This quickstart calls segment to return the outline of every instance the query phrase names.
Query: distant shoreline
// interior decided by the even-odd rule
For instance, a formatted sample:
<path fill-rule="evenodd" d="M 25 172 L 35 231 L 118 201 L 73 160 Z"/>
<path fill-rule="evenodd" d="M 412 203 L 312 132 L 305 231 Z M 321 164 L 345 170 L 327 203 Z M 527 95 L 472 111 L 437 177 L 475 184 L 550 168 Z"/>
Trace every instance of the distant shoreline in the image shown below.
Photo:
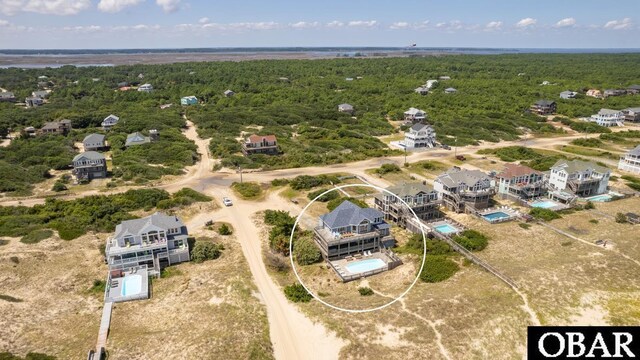
<path fill-rule="evenodd" d="M 515 54 L 539 54 L 552 53 L 577 54 L 598 53 L 607 54 L 630 53 L 640 53 L 640 49 L 549 49 L 465 48 L 401 48 L 379 47 L 302 47 L 298 48 L 211 48 L 189 49 L 103 49 L 73 50 L 69 49 L 27 50 L 0 50 L 0 68 L 16 67 L 21 68 L 58 68 L 66 65 L 81 66 L 109 66 L 147 64 L 163 64 L 193 62 L 231 61 L 304 59 L 361 58 L 409 57 L 437 56 L 471 54 L 482 55 Z"/>

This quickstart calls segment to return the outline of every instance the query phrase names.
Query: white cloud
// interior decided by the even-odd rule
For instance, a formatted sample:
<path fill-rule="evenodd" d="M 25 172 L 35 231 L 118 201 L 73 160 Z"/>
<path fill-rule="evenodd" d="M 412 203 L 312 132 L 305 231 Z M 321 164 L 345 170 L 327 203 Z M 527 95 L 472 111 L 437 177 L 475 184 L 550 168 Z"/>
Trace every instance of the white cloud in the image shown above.
<path fill-rule="evenodd" d="M 332 28 L 339 28 L 344 26 L 344 23 L 336 20 L 337 21 L 333 21 L 326 24 L 327 27 Z"/>
<path fill-rule="evenodd" d="M 526 28 L 535 25 L 537 22 L 537 20 L 532 18 L 524 18 L 517 23 L 516 26 L 520 28 Z"/>
<path fill-rule="evenodd" d="M 162 8 L 165 13 L 171 13 L 175 12 L 180 9 L 179 8 L 181 1 L 182 0 L 156 0 L 156 4 Z"/>
<path fill-rule="evenodd" d="M 486 23 L 485 29 L 488 30 L 499 30 L 502 28 L 503 24 L 503 22 L 501 21 L 492 21 L 487 24 Z"/>
<path fill-rule="evenodd" d="M 210 22 L 210 19 L 206 17 L 204 17 L 198 20 L 200 21 L 197 21 L 201 24 L 206 24 Z"/>
<path fill-rule="evenodd" d="M 437 24 L 436 23 L 436 28 L 443 30 L 449 31 L 453 31 L 463 29 L 464 25 L 461 21 L 457 20 L 452 20 L 454 21 L 446 22 L 441 22 Z"/>
<path fill-rule="evenodd" d="M 289 25 L 290 27 L 298 29 L 312 28 L 316 28 L 320 26 L 321 24 L 318 22 L 307 22 L 301 21 L 299 22 L 293 23 Z"/>
<path fill-rule="evenodd" d="M 111 13 L 115 13 L 119 12 L 128 7 L 134 6 L 139 4 L 145 0 L 101 0 L 98 4 L 98 9 L 101 11 Z"/>
<path fill-rule="evenodd" d="M 351 21 L 346 24 L 350 27 L 364 27 L 369 28 L 377 26 L 379 24 L 378 21 L 374 20 L 366 21 L 359 20 L 357 21 Z"/>
<path fill-rule="evenodd" d="M 396 22 L 389 26 L 390 29 L 398 30 L 396 29 L 404 29 L 409 28 L 410 24 L 407 22 Z"/>
<path fill-rule="evenodd" d="M 9 21 L 0 19 L 0 27 L 2 27 L 9 26 L 10 24 L 10 22 Z"/>
<path fill-rule="evenodd" d="M 621 20 L 614 20 L 607 22 L 604 26 L 605 29 L 618 30 L 628 29 L 628 28 L 632 27 L 633 23 L 630 18 L 625 18 Z"/>
<path fill-rule="evenodd" d="M 576 19 L 574 18 L 566 18 L 557 22 L 554 26 L 554 27 L 559 28 L 568 27 L 572 27 L 576 25 Z"/>
<path fill-rule="evenodd" d="M 43 14 L 60 15 L 74 15 L 89 8 L 91 5 L 91 0 L 0 0 L 0 12 L 9 15 L 13 15 L 19 12 L 31 12 Z"/>

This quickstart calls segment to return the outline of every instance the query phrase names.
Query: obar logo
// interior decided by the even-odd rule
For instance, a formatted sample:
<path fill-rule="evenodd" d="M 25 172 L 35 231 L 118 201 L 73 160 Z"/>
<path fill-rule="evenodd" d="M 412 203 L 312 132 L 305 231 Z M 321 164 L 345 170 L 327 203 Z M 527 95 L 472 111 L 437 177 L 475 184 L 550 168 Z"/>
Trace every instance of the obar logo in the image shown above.
<path fill-rule="evenodd" d="M 528 327 L 528 360 L 549 359 L 637 359 L 640 355 L 640 327 Z"/>

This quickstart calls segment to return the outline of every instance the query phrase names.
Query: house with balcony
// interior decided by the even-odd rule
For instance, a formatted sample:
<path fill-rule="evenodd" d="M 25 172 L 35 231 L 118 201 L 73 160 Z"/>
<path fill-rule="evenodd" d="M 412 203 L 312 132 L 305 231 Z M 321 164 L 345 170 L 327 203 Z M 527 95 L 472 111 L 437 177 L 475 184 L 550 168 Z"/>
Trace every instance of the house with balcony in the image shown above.
<path fill-rule="evenodd" d="M 197 97 L 193 96 L 187 96 L 181 98 L 181 105 L 185 106 L 194 105 L 198 104 L 198 100 Z"/>
<path fill-rule="evenodd" d="M 256 134 L 250 136 L 243 142 L 242 146 L 242 150 L 245 155 L 261 154 L 272 155 L 277 155 L 279 152 L 278 148 L 277 139 L 275 135 L 254 135 Z"/>
<path fill-rule="evenodd" d="M 531 112 L 541 116 L 550 115 L 555 113 L 557 109 L 557 105 L 555 101 L 547 100 L 539 100 L 531 106 L 530 110 Z"/>
<path fill-rule="evenodd" d="M 470 170 L 457 168 L 453 168 L 437 177 L 434 182 L 434 188 L 438 193 L 440 199 L 445 207 L 451 210 L 459 213 L 466 212 L 472 212 L 488 208 L 490 204 L 490 200 L 495 193 L 493 181 L 488 175 L 478 170 Z"/>
<path fill-rule="evenodd" d="M 139 86 L 137 90 L 139 92 L 144 92 L 149 93 L 153 92 L 153 87 L 151 84 L 147 83 L 144 84 Z"/>
<path fill-rule="evenodd" d="M 392 247 L 395 241 L 390 232 L 390 225 L 385 222 L 383 212 L 370 208 L 362 208 L 348 201 L 345 201 L 329 213 L 320 216 L 318 225 L 314 230 L 314 241 L 319 248 L 325 260 L 336 260 L 351 255 L 362 254 L 367 251 L 378 252 L 383 248 Z"/>
<path fill-rule="evenodd" d="M 619 162 L 618 169 L 624 171 L 631 173 L 640 175 L 640 145 L 639 145 L 621 157 Z"/>
<path fill-rule="evenodd" d="M 16 100 L 15 94 L 12 92 L 7 91 L 4 91 L 0 92 L 0 102 L 15 102 Z"/>
<path fill-rule="evenodd" d="M 40 106 L 44 104 L 44 100 L 42 98 L 34 97 L 26 97 L 25 100 L 25 106 L 29 108 L 36 107 Z"/>
<path fill-rule="evenodd" d="M 404 183 L 394 186 L 388 187 L 385 192 L 378 194 L 374 197 L 375 204 L 375 208 L 384 214 L 384 219 L 395 223 L 404 228 L 411 228 L 415 231 L 421 231 L 415 225 L 411 224 L 411 220 L 415 218 L 414 213 L 420 220 L 430 220 L 442 217 L 442 214 L 439 209 L 441 202 L 438 197 L 438 193 L 431 187 L 423 183 L 417 182 L 412 183 Z"/>
<path fill-rule="evenodd" d="M 597 114 L 593 115 L 588 119 L 590 122 L 594 122 L 601 126 L 607 127 L 618 126 L 624 126 L 625 116 L 622 111 L 617 110 L 605 109 L 601 109 Z"/>
<path fill-rule="evenodd" d="M 157 212 L 145 218 L 124 221 L 116 226 L 115 233 L 107 239 L 105 255 L 110 271 L 125 270 L 145 266 L 150 269 L 151 275 L 158 275 L 162 269 L 167 266 L 183 262 L 190 261 L 188 238 L 188 232 L 186 226 L 177 216 Z"/>
<path fill-rule="evenodd" d="M 105 139 L 105 135 L 93 133 L 86 136 L 83 140 L 83 145 L 84 151 L 98 151 L 102 150 L 107 147 Z"/>
<path fill-rule="evenodd" d="M 354 107 L 350 104 L 345 103 L 343 104 L 338 105 L 338 111 L 342 113 L 347 113 L 352 115 L 356 112 L 355 111 Z"/>
<path fill-rule="evenodd" d="M 46 122 L 39 132 L 44 135 L 67 135 L 72 129 L 71 120 L 63 119 L 63 120 L 51 122 Z"/>
<path fill-rule="evenodd" d="M 507 163 L 502 171 L 496 175 L 497 185 L 497 192 L 504 198 L 511 198 L 527 200 L 543 196 L 547 190 L 545 180 L 545 174 L 541 172 L 522 165 Z"/>
<path fill-rule="evenodd" d="M 591 162 L 578 160 L 560 160 L 551 167 L 549 178 L 549 187 L 552 191 L 572 194 L 581 197 L 586 197 L 598 195 L 607 192 L 608 184 L 611 172 L 608 168 L 596 164 Z"/>
<path fill-rule="evenodd" d="M 118 123 L 120 119 L 118 116 L 111 114 L 104 119 L 101 124 L 102 128 L 106 131 L 110 130 L 113 127 Z"/>
<path fill-rule="evenodd" d="M 405 139 L 403 144 L 406 149 L 427 148 L 433 148 L 437 146 L 436 139 L 436 133 L 434 129 L 431 125 L 420 123 L 416 123 L 408 129 L 405 133 Z"/>
<path fill-rule="evenodd" d="M 86 152 L 76 155 L 73 160 L 73 174 L 78 181 L 82 180 L 86 180 L 90 181 L 97 178 L 107 178 L 107 168 L 105 156 L 103 154 L 93 151 L 86 151 Z"/>
<path fill-rule="evenodd" d="M 424 111 L 411 107 L 408 111 L 404 112 L 404 120 L 406 121 L 410 121 L 415 123 L 422 122 L 426 119 L 427 115 Z"/>
<path fill-rule="evenodd" d="M 633 108 L 629 108 L 622 110 L 624 117 L 625 122 L 630 122 L 634 123 L 636 122 L 640 122 L 640 107 L 637 107 Z"/>

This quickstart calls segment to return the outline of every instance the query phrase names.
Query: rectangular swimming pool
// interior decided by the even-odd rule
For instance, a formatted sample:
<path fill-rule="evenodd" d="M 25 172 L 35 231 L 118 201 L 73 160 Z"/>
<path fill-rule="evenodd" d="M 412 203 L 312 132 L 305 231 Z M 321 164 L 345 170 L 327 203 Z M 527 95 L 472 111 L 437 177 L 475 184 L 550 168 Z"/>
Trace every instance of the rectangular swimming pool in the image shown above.
<path fill-rule="evenodd" d="M 594 202 L 608 202 L 612 200 L 613 198 L 611 195 L 607 194 L 604 194 L 600 195 L 587 198 L 586 200 Z"/>
<path fill-rule="evenodd" d="M 549 200 L 548 201 L 544 201 L 532 203 L 531 206 L 537 208 L 542 208 L 547 209 L 555 207 L 559 205 L 559 204 L 553 201 Z"/>
<path fill-rule="evenodd" d="M 383 260 L 376 258 L 371 258 L 373 259 L 368 259 L 357 261 L 350 263 L 345 266 L 350 273 L 355 274 L 367 272 L 379 269 L 385 266 L 387 264 Z"/>
<path fill-rule="evenodd" d="M 129 275 L 124 277 L 122 283 L 121 296 L 124 297 L 137 295 L 142 292 L 142 275 Z"/>
<path fill-rule="evenodd" d="M 495 212 L 487 214 L 482 215 L 483 218 L 490 222 L 492 222 L 503 219 L 507 219 L 511 217 L 510 215 L 504 212 L 498 211 L 499 212 Z"/>
<path fill-rule="evenodd" d="M 435 230 L 441 233 L 446 234 L 455 233 L 460 231 L 459 229 L 449 224 L 445 224 L 441 225 L 435 226 Z"/>

